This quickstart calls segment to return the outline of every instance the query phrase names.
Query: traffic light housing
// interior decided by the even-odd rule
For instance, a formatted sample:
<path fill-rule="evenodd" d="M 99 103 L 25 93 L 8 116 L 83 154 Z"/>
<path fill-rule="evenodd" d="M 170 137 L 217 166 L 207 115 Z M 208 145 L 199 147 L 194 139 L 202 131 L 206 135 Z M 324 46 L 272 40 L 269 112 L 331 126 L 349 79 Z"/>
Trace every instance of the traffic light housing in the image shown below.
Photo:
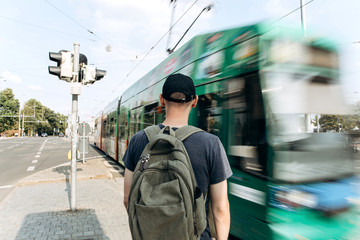
<path fill-rule="evenodd" d="M 84 85 L 88 84 L 92 84 L 96 81 L 98 81 L 102 79 L 106 74 L 106 72 L 107 71 L 98 69 L 95 67 L 84 65 L 82 65 L 81 70 L 81 74 L 82 84 Z"/>
<path fill-rule="evenodd" d="M 53 52 L 49 52 L 49 58 L 51 61 L 55 61 L 57 64 L 57 66 L 49 66 L 48 69 L 50 74 L 54 75 L 59 77 L 59 79 L 67 81 L 71 81 L 72 77 L 73 67 L 73 53 L 65 50 L 62 50 L 57 53 Z M 79 64 L 87 64 L 87 57 L 83 54 L 79 53 Z"/>
<path fill-rule="evenodd" d="M 67 51 L 61 50 L 59 53 L 49 52 L 49 58 L 51 61 L 55 61 L 57 64 L 57 66 L 49 66 L 48 69 L 49 73 L 53 75 L 58 76 L 61 80 L 70 81 L 72 77 L 73 65 L 73 55 L 72 53 Z"/>

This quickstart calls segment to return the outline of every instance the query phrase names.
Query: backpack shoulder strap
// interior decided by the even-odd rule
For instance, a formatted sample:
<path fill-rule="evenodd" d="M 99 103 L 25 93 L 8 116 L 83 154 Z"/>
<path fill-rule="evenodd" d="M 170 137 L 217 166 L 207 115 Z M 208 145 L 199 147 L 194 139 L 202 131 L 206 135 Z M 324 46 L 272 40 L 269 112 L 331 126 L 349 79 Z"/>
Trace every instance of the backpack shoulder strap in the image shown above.
<path fill-rule="evenodd" d="M 146 135 L 149 141 L 150 141 L 151 138 L 160 132 L 161 129 L 160 128 L 158 125 L 152 125 L 154 126 L 150 126 L 144 129 Z"/>
<path fill-rule="evenodd" d="M 183 126 L 175 131 L 176 137 L 178 139 L 181 141 L 183 141 L 194 133 L 203 131 L 202 129 L 192 126 Z"/>

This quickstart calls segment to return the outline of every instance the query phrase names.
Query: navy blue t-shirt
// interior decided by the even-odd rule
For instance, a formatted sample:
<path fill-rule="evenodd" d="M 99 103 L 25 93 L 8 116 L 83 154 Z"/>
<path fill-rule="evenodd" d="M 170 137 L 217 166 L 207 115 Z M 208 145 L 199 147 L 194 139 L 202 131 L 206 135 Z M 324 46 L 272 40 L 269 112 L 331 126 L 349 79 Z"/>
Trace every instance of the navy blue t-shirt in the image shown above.
<path fill-rule="evenodd" d="M 202 131 L 193 134 L 184 140 L 183 143 L 188 153 L 193 169 L 197 184 L 205 197 L 211 184 L 216 184 L 229 178 L 232 174 L 232 172 L 223 146 L 219 138 L 212 134 Z M 135 170 L 136 165 L 140 158 L 143 150 L 147 144 L 148 140 L 144 130 L 137 133 L 132 137 L 124 156 L 123 159 L 126 168 L 131 171 Z M 202 235 L 200 239 L 211 239 L 208 228 Z M 159 124 L 160 128 L 164 128 L 164 124 Z"/>

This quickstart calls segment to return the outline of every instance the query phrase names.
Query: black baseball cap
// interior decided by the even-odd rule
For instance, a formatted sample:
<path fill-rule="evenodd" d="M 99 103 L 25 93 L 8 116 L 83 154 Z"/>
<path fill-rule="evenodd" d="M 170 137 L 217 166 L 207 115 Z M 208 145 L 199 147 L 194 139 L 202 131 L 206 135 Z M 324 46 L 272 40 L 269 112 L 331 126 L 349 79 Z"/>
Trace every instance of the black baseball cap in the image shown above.
<path fill-rule="evenodd" d="M 168 76 L 163 86 L 162 93 L 163 98 L 169 101 L 181 103 L 183 103 L 191 101 L 195 99 L 196 93 L 194 84 L 192 79 L 189 77 L 185 75 L 179 73 L 177 74 L 173 74 Z M 184 94 L 185 94 L 185 98 L 181 99 L 176 99 L 171 97 L 171 95 L 176 92 L 180 92 Z"/>

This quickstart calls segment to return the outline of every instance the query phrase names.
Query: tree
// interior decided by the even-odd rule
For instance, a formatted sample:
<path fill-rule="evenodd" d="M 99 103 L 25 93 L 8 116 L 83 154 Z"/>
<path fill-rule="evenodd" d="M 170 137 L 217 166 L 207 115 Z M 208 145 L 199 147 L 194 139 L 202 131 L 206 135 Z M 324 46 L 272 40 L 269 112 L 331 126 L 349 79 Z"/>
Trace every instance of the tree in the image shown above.
<path fill-rule="evenodd" d="M 41 125 L 40 121 L 42 121 L 42 113 L 43 105 L 38 101 L 34 99 L 29 99 L 24 105 L 23 112 L 26 117 L 25 118 L 25 125 L 24 123 L 25 132 L 29 135 L 34 135 L 39 132 L 39 127 L 41 130 Z M 28 117 L 31 116 L 33 117 Z"/>
<path fill-rule="evenodd" d="M 67 116 L 63 115 L 59 113 L 56 113 L 52 110 L 44 106 L 38 101 L 34 99 L 30 99 L 25 103 L 23 111 L 25 116 L 27 116 L 25 126 L 25 132 L 31 135 L 31 133 L 40 135 L 40 134 L 45 132 L 52 135 L 54 129 L 62 129 L 63 132 L 66 127 Z"/>
<path fill-rule="evenodd" d="M 5 117 L 8 116 L 16 116 L 20 113 L 19 112 L 20 103 L 18 99 L 15 99 L 15 95 L 13 93 L 12 89 L 8 88 L 0 92 L 0 132 L 3 132 L 7 130 L 11 130 L 17 128 L 18 118 L 16 117 Z"/>
<path fill-rule="evenodd" d="M 342 121 L 342 116 L 338 115 L 321 115 L 319 122 L 321 131 L 329 132 L 330 131 L 334 131 L 338 132 L 340 128 Z"/>
<path fill-rule="evenodd" d="M 358 102 L 353 105 L 353 114 L 345 115 L 342 116 L 338 115 L 321 115 L 319 122 L 321 128 L 319 129 L 322 131 L 334 131 L 338 132 L 340 130 L 346 132 L 350 132 L 354 130 L 352 129 L 359 128 L 360 128 L 360 102 Z M 312 122 L 315 123 L 316 119 L 317 118 Z"/>

